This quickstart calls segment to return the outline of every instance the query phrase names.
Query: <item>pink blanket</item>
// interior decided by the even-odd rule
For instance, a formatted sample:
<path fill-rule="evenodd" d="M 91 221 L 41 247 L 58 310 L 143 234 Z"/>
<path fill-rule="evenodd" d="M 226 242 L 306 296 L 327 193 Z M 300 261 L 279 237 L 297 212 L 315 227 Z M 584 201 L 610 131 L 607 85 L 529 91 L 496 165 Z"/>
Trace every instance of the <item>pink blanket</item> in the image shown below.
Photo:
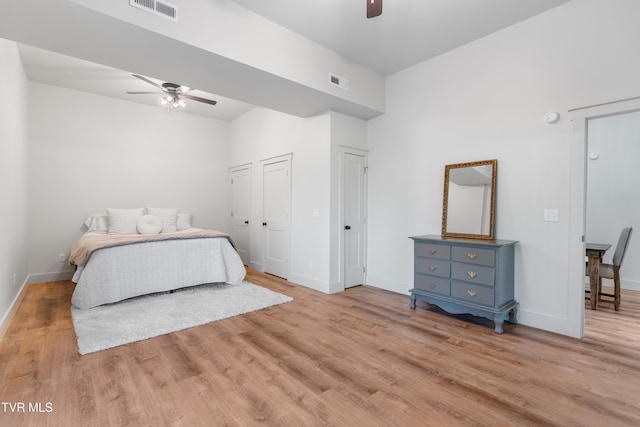
<path fill-rule="evenodd" d="M 159 234 L 147 235 L 121 235 L 99 234 L 88 234 L 83 236 L 71 246 L 69 260 L 70 263 L 79 267 L 84 266 L 93 252 L 100 249 L 111 247 L 141 243 L 158 241 L 182 239 L 219 238 L 227 238 L 235 249 L 235 245 L 232 239 L 228 234 L 214 230 L 204 230 L 198 229 L 198 230 Z"/>

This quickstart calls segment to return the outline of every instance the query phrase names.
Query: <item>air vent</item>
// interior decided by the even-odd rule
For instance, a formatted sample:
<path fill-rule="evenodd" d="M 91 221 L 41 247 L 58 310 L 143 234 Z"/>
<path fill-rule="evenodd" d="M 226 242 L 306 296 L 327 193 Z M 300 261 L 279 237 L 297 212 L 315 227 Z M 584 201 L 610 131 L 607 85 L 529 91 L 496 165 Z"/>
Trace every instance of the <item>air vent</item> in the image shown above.
<path fill-rule="evenodd" d="M 177 7 L 170 3 L 165 1 L 151 0 L 129 0 L 130 5 L 137 8 L 174 21 L 178 22 Z"/>
<path fill-rule="evenodd" d="M 332 73 L 329 73 L 329 81 L 330 83 L 339 87 L 345 90 L 349 90 L 349 81 L 346 79 L 342 77 L 336 75 Z"/>

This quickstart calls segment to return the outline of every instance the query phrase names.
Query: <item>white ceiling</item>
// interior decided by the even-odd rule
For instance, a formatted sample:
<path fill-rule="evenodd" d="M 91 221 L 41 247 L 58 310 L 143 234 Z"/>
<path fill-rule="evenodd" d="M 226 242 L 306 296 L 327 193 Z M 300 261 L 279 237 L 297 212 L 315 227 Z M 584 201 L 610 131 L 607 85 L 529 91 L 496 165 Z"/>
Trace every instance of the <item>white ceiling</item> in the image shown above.
<path fill-rule="evenodd" d="M 548 10 L 570 0 L 386 0 L 383 4 L 383 14 L 377 18 L 367 19 L 365 0 L 237 0 L 235 2 L 266 18 L 375 71 L 382 75 L 389 75 Z M 153 87 L 131 76 L 130 72 L 119 70 L 25 45 L 19 45 L 20 53 L 29 79 L 40 82 L 101 95 L 152 105 L 159 105 L 159 95 L 128 95 L 126 91 L 154 91 Z M 208 93 L 193 90 L 190 94 L 219 101 L 215 106 L 191 101 L 187 102 L 186 112 L 224 120 L 231 120 L 250 110 L 252 105 Z"/>
<path fill-rule="evenodd" d="M 384 0 L 382 16 L 366 19 L 366 0 L 234 0 L 239 4 L 329 49 L 384 75 L 389 75 L 546 11 L 570 0 Z"/>

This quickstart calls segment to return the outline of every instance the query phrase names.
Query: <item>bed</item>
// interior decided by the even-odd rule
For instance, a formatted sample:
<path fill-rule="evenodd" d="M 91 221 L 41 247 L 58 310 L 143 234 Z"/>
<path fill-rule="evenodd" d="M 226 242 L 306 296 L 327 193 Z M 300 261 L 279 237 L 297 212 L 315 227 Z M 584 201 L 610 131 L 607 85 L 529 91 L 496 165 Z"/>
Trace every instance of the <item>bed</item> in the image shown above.
<path fill-rule="evenodd" d="M 72 279 L 76 284 L 71 303 L 82 310 L 150 293 L 163 292 L 206 283 L 222 283 L 238 284 L 243 281 L 246 271 L 230 236 L 222 232 L 191 227 L 189 216 L 181 222 L 168 220 L 160 215 L 152 215 L 147 212 L 164 213 L 148 208 L 126 213 L 131 216 L 125 226 L 107 209 L 107 215 L 98 214 L 90 216 L 85 223 L 87 230 L 72 247 L 70 253 L 70 262 L 77 267 Z M 174 209 L 168 218 L 179 218 Z"/>

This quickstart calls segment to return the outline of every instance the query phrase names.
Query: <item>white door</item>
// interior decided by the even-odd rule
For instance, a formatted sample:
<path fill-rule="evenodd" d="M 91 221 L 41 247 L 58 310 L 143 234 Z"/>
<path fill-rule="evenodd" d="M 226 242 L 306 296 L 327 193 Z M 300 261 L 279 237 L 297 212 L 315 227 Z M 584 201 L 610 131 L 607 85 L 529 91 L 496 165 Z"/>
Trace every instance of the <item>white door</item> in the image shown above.
<path fill-rule="evenodd" d="M 232 209 L 231 213 L 232 229 L 231 235 L 236 245 L 236 248 L 244 264 L 248 265 L 250 257 L 250 246 L 251 242 L 250 238 L 251 194 L 251 167 L 247 166 L 230 170 L 230 179 L 232 203 L 231 202 Z"/>
<path fill-rule="evenodd" d="M 263 222 L 265 250 L 264 261 L 264 271 L 283 278 L 288 278 L 289 268 L 290 232 L 291 186 L 290 166 L 291 162 L 290 158 L 281 159 L 263 164 Z"/>
<path fill-rule="evenodd" d="M 344 198 L 343 202 L 344 210 L 344 282 L 345 288 L 363 284 L 365 269 L 365 229 L 366 225 L 365 206 L 365 174 L 366 160 L 364 156 L 349 153 L 345 153 L 343 165 L 344 189 Z"/>

